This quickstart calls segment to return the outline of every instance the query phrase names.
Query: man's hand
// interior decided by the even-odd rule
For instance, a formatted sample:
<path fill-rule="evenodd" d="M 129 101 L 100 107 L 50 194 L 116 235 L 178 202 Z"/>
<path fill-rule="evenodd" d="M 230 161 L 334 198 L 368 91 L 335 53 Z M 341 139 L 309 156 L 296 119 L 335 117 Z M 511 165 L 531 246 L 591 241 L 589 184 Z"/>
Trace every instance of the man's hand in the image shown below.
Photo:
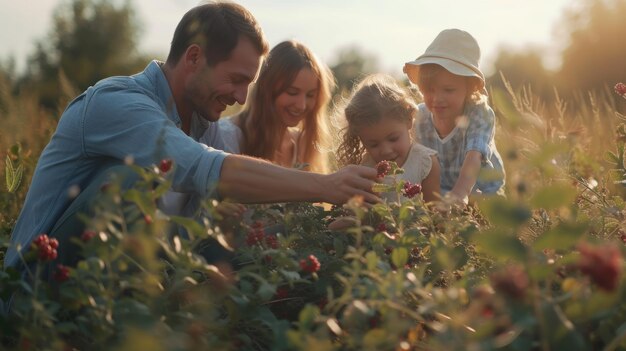
<path fill-rule="evenodd" d="M 230 219 L 228 218 L 240 219 L 246 209 L 244 205 L 227 201 L 221 201 L 215 208 L 216 212 L 224 218 L 222 219 Z"/>
<path fill-rule="evenodd" d="M 355 196 L 362 196 L 367 203 L 376 203 L 382 200 L 372 192 L 372 187 L 375 183 L 377 179 L 377 173 L 374 168 L 355 165 L 348 165 L 334 173 L 326 175 L 322 178 L 321 188 L 324 192 L 324 201 L 336 204 L 341 204 L 345 203 L 351 198 Z"/>

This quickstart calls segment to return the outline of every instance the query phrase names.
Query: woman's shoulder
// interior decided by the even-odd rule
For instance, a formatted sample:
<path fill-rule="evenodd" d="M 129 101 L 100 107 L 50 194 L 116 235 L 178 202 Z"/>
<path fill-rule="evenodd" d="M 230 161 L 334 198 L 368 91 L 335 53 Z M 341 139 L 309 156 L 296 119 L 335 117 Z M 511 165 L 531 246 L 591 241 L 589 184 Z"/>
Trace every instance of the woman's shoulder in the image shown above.
<path fill-rule="evenodd" d="M 241 153 L 241 143 L 243 139 L 243 132 L 241 128 L 236 124 L 234 118 L 237 116 L 231 116 L 222 118 L 218 122 L 218 126 L 220 135 L 224 142 L 225 147 L 224 151 L 235 153 Z"/>
<path fill-rule="evenodd" d="M 238 115 L 233 115 L 231 116 L 223 117 L 218 120 L 218 124 L 221 128 L 228 129 L 232 129 L 241 131 L 241 129 L 236 122 L 237 116 Z"/>

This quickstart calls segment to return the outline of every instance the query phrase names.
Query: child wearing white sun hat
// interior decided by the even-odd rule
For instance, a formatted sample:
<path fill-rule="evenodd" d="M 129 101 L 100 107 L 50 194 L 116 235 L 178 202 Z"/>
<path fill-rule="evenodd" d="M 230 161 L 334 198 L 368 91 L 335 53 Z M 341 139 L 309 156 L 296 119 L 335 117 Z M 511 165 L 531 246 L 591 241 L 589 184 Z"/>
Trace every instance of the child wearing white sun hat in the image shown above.
<path fill-rule="evenodd" d="M 488 104 L 484 75 L 479 68 L 481 52 L 477 42 L 468 32 L 457 29 L 446 29 L 440 33 L 421 56 L 405 64 L 404 71 L 411 82 L 417 85 L 424 98 L 424 102 L 419 104 L 415 127 L 416 138 L 421 144 L 438 152 L 441 168 L 441 191 L 448 196 L 467 203 L 469 195 L 475 193 L 504 195 L 504 170 L 502 160 L 496 148 L 494 140 L 495 130 L 495 113 Z"/>

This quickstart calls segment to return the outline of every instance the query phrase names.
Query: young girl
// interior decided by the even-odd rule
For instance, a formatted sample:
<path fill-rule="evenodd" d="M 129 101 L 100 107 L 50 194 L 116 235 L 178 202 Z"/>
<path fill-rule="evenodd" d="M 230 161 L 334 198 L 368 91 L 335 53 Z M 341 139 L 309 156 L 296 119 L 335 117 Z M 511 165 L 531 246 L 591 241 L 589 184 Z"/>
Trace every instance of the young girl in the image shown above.
<path fill-rule="evenodd" d="M 416 84 L 423 95 L 425 101 L 418 106 L 418 114 L 415 132 L 420 143 L 437 151 L 441 164 L 441 192 L 459 201 L 467 202 L 471 192 L 504 195 L 504 171 L 502 161 L 494 143 L 495 125 L 495 114 L 487 102 L 484 76 L 478 67 L 480 58 L 480 49 L 476 41 L 469 33 L 456 29 L 449 29 L 441 32 L 423 54 L 415 60 L 405 64 L 404 70 L 410 81 Z"/>
<path fill-rule="evenodd" d="M 285 167 L 301 167 L 307 165 L 305 169 L 321 173 L 327 172 L 327 160 L 322 151 L 327 147 L 326 109 L 334 86 L 334 80 L 331 72 L 326 66 L 319 62 L 313 53 L 301 43 L 291 40 L 277 44 L 270 52 L 260 71 L 258 79 L 251 91 L 248 101 L 240 113 L 230 118 L 220 119 L 219 124 L 220 132 L 228 151 L 263 158 Z"/>
<path fill-rule="evenodd" d="M 384 75 L 370 75 L 362 80 L 355 88 L 343 112 L 347 125 L 342 131 L 342 139 L 337 151 L 337 155 L 340 165 L 353 164 L 361 164 L 374 166 L 381 161 L 394 161 L 398 166 L 403 168 L 405 172 L 397 177 L 403 180 L 422 185 L 423 196 L 425 201 L 432 201 L 437 199 L 440 191 L 440 169 L 436 151 L 427 148 L 422 145 L 413 142 L 411 135 L 416 107 L 407 91 L 399 86 L 391 77 Z M 397 194 L 386 193 L 381 196 L 390 201 L 397 201 Z"/>

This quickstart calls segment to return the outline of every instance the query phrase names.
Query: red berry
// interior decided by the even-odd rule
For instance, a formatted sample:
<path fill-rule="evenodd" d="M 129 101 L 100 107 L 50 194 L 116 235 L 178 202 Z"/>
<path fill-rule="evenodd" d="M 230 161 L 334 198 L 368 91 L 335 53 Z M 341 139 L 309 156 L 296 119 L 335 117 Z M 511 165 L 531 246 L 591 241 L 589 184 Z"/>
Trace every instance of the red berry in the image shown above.
<path fill-rule="evenodd" d="M 151 216 L 147 214 L 144 217 L 144 219 L 145 223 L 149 225 L 152 224 L 153 220 Z"/>
<path fill-rule="evenodd" d="M 376 328 L 380 323 L 380 319 L 378 315 L 374 315 L 368 319 L 369 327 L 372 328 Z"/>
<path fill-rule="evenodd" d="M 254 229 L 248 233 L 246 240 L 246 244 L 249 246 L 253 246 L 262 243 L 265 237 L 265 233 L 264 233 L 263 229 Z"/>
<path fill-rule="evenodd" d="M 57 239 L 55 238 L 50 238 L 48 243 L 53 249 L 57 249 L 58 248 L 58 244 L 59 244 Z"/>
<path fill-rule="evenodd" d="M 494 311 L 492 307 L 490 306 L 485 306 L 480 313 L 483 318 L 491 319 L 494 315 Z"/>
<path fill-rule="evenodd" d="M 69 279 L 69 274 L 70 272 L 68 267 L 61 264 L 57 264 L 55 273 L 54 274 L 54 280 L 58 282 L 63 282 Z"/>
<path fill-rule="evenodd" d="M 491 275 L 490 279 L 495 290 L 503 293 L 515 299 L 522 299 L 526 294 L 526 292 L 530 283 L 529 277 L 523 267 L 516 265 L 511 265 Z"/>
<path fill-rule="evenodd" d="M 38 253 L 39 259 L 42 261 L 51 261 L 57 258 L 57 250 L 53 248 L 49 245 L 46 245 L 39 248 Z"/>
<path fill-rule="evenodd" d="M 54 238 L 50 239 L 47 234 L 41 234 L 34 239 L 31 246 L 31 249 L 36 250 L 38 258 L 42 261 L 50 261 L 56 259 L 57 257 L 58 240 Z"/>
<path fill-rule="evenodd" d="M 94 238 L 97 234 L 93 231 L 87 230 L 81 234 L 81 239 L 83 242 L 87 242 Z"/>
<path fill-rule="evenodd" d="M 272 235 L 268 235 L 265 239 L 266 242 L 269 247 L 273 249 L 277 249 L 279 246 L 278 241 L 276 236 Z"/>
<path fill-rule="evenodd" d="M 279 299 L 284 299 L 288 297 L 289 295 L 289 291 L 287 288 L 283 287 L 280 287 L 276 289 L 275 298 L 281 300 Z"/>
<path fill-rule="evenodd" d="M 387 228 L 385 223 L 380 223 L 377 227 L 377 231 L 379 232 L 383 232 L 387 231 Z"/>
<path fill-rule="evenodd" d="M 163 159 L 162 161 L 161 159 L 159 166 L 159 170 L 163 173 L 167 173 L 171 168 L 173 163 L 171 159 Z"/>
<path fill-rule="evenodd" d="M 592 281 L 602 289 L 608 291 L 612 291 L 616 289 L 619 283 L 622 264 L 622 257 L 620 252 L 616 247 L 611 245 L 597 246 L 593 246 L 582 243 L 578 248 L 581 255 L 581 259 L 578 263 L 578 267 L 582 273 L 588 275 Z"/>
<path fill-rule="evenodd" d="M 328 299 L 325 297 L 323 298 L 319 301 L 318 301 L 317 305 L 320 309 L 324 309 L 324 308 L 328 303 Z"/>
<path fill-rule="evenodd" d="M 626 98 L 626 84 L 619 82 L 621 83 L 617 83 L 614 88 L 616 93 Z"/>
<path fill-rule="evenodd" d="M 49 240 L 47 234 L 41 234 L 38 236 L 32 241 L 39 247 L 41 247 L 48 244 Z"/>
<path fill-rule="evenodd" d="M 310 255 L 306 258 L 300 260 L 300 266 L 301 270 L 302 270 L 309 273 L 313 273 L 319 271 L 321 265 L 318 260 L 314 255 Z"/>
<path fill-rule="evenodd" d="M 409 197 L 407 198 L 412 198 L 422 192 L 422 188 L 421 184 L 413 184 L 408 181 L 407 180 L 404 184 L 403 191 L 404 196 Z"/>
<path fill-rule="evenodd" d="M 377 174 L 378 177 L 381 178 L 385 177 L 391 170 L 391 166 L 389 162 L 389 161 L 384 160 L 379 162 L 376 166 Z"/>

